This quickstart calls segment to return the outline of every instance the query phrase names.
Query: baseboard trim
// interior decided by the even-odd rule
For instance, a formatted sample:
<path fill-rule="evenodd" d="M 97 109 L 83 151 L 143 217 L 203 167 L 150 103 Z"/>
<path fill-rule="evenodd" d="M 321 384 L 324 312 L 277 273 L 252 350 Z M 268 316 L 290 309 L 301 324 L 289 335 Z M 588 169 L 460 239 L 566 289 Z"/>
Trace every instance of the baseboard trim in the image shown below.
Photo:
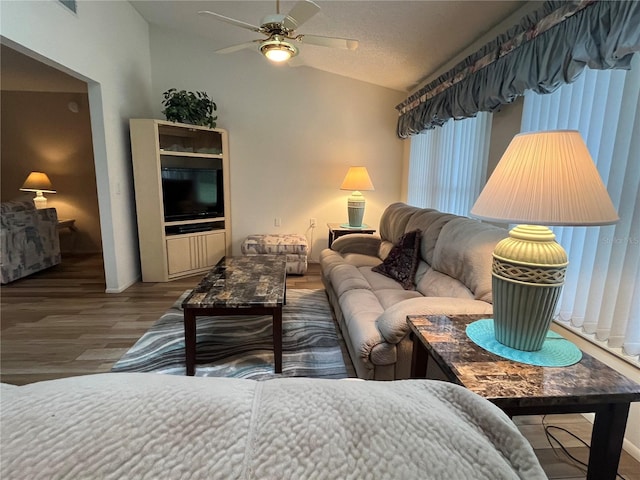
<path fill-rule="evenodd" d="M 134 284 L 140 281 L 142 277 L 137 277 L 131 281 L 123 286 L 119 286 L 115 288 L 111 288 L 107 287 L 105 290 L 105 293 L 110 294 L 116 294 L 124 292 L 125 290 Z"/>

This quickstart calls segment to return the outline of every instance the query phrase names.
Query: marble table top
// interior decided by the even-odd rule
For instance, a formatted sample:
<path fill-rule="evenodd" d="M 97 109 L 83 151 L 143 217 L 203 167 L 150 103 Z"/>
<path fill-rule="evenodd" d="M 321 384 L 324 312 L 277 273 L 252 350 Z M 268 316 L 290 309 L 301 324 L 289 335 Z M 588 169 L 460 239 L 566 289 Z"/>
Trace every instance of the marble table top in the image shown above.
<path fill-rule="evenodd" d="M 480 317 L 476 316 L 450 316 L 409 316 L 407 320 L 411 329 L 449 379 L 481 395 L 501 407 L 517 407 L 554 404 L 558 405 L 587 404 L 640 401 L 640 384 L 636 383 L 584 352 L 581 361 L 569 367 L 543 367 L 529 365 L 505 359 L 485 350 L 471 341 L 465 333 L 466 326 Z"/>
<path fill-rule="evenodd" d="M 224 257 L 201 281 L 185 299 L 182 304 L 183 308 L 223 308 L 280 307 L 284 304 L 286 281 L 286 255 L 249 255 L 234 257 Z"/>

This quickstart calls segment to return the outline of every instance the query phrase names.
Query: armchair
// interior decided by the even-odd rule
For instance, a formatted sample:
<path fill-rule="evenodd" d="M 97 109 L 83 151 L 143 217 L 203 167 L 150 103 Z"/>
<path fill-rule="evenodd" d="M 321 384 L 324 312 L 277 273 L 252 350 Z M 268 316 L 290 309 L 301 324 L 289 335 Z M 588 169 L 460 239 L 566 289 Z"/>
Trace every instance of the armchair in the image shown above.
<path fill-rule="evenodd" d="M 2 285 L 57 264 L 61 263 L 61 257 L 57 225 L 57 213 L 55 208 L 36 209 L 33 203 L 30 199 L 29 201 L 12 201 L 0 203 L 0 278 Z"/>

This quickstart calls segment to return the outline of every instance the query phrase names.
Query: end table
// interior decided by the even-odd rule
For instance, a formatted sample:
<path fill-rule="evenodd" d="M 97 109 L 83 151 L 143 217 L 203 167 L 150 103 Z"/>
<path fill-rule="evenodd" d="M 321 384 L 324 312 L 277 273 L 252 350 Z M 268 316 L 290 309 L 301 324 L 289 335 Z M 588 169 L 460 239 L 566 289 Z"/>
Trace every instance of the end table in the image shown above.
<path fill-rule="evenodd" d="M 485 350 L 469 339 L 466 334 L 466 325 L 483 317 L 476 315 L 448 316 L 409 316 L 407 320 L 413 339 L 413 355 L 411 376 L 424 378 L 432 363 L 448 381 L 463 386 L 489 400 L 510 416 L 527 415 L 577 413 L 595 413 L 588 467 L 587 480 L 615 480 L 621 453 L 630 403 L 640 401 L 640 384 L 636 383 L 584 352 L 581 360 L 576 364 L 566 367 L 544 367 L 528 365 L 503 358 Z"/>
<path fill-rule="evenodd" d="M 373 234 L 377 231 L 365 224 L 358 228 L 354 227 L 345 226 L 345 224 L 333 223 L 329 223 L 327 224 L 329 231 L 328 248 L 331 248 L 332 243 L 338 238 L 342 236 L 355 233 L 368 234 Z"/>

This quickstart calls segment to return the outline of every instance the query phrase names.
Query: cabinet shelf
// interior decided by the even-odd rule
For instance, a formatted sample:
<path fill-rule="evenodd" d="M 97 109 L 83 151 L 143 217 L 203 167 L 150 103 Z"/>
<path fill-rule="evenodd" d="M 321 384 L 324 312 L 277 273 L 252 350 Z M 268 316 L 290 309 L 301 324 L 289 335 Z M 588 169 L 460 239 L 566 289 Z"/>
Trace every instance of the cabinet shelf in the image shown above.
<path fill-rule="evenodd" d="M 224 155 L 220 153 L 190 152 L 180 151 L 166 150 L 160 149 L 160 155 L 165 156 L 191 157 L 194 158 L 220 158 L 218 159 L 224 158 Z"/>
<path fill-rule="evenodd" d="M 223 257 L 231 253 L 231 231 L 228 142 L 227 131 L 152 119 L 130 119 L 130 124 L 139 244 L 143 282 L 163 282 L 207 271 Z M 187 220 L 165 221 L 164 198 L 178 198 L 182 203 L 183 193 L 185 201 L 194 202 L 196 207 L 191 210 L 215 212 L 216 204 L 221 207 L 224 203 L 224 215 L 210 218 L 198 218 Z M 201 172 L 200 168 L 213 172 L 208 176 L 184 174 L 180 170 Z M 174 200 L 170 205 L 178 205 Z M 202 224 L 211 224 L 210 228 Z M 182 209 L 175 213 L 183 213 Z"/>
<path fill-rule="evenodd" d="M 177 221 L 164 222 L 164 226 L 172 226 L 188 224 L 209 223 L 223 221 L 225 220 L 225 217 L 211 217 L 213 218 L 193 219 L 189 220 Z"/>

